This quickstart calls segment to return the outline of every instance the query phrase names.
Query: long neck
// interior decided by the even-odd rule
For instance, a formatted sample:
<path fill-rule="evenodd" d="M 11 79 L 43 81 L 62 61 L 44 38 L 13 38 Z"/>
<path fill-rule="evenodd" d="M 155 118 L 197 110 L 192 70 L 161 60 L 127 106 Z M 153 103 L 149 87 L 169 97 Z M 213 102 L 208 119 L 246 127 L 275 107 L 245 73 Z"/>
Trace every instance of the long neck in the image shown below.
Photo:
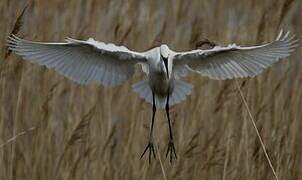
<path fill-rule="evenodd" d="M 164 63 L 164 67 L 166 71 L 167 75 L 168 79 L 169 77 L 169 73 L 168 62 L 168 58 L 165 58 L 165 57 L 161 55 L 161 58 Z"/>

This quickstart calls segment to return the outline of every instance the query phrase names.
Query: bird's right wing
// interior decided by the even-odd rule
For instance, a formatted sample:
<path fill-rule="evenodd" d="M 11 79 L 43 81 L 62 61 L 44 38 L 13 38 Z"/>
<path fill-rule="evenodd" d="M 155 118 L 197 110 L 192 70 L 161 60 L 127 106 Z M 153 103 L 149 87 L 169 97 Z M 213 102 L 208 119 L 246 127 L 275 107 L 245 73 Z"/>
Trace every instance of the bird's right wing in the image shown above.
<path fill-rule="evenodd" d="M 135 63 L 145 63 L 147 59 L 143 53 L 131 51 L 125 47 L 112 44 L 107 44 L 90 39 L 86 41 L 82 41 L 68 38 L 67 42 L 59 43 L 47 43 L 35 42 L 22 39 L 14 35 L 8 36 L 7 45 L 10 50 L 21 56 L 26 60 L 46 66 L 48 68 L 53 69 L 63 75 L 81 84 L 87 84 L 91 82 L 96 82 L 97 84 L 101 84 L 105 86 L 115 86 L 129 79 L 134 73 Z"/>
<path fill-rule="evenodd" d="M 263 45 L 257 46 L 245 47 L 241 47 L 234 44 L 226 47 L 221 47 L 217 46 L 211 49 L 205 50 L 192 50 L 194 51 L 176 53 L 174 60 L 175 66 L 186 65 L 193 71 L 205 76 L 207 76 L 212 79 L 216 79 L 220 80 L 227 79 L 247 77 L 253 77 L 259 74 L 265 69 L 282 58 L 289 56 L 291 52 L 293 52 L 298 45 L 297 41 L 294 36 L 291 36 L 289 32 L 284 34 L 281 30 L 279 35 L 275 41 Z"/>

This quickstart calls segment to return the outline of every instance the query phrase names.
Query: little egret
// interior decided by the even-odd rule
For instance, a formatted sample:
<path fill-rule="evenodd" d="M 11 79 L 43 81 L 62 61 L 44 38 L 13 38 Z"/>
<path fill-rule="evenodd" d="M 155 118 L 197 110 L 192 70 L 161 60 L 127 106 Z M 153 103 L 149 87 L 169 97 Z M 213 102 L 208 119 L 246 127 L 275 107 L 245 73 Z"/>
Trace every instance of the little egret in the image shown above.
<path fill-rule="evenodd" d="M 7 40 L 7 46 L 11 50 L 25 59 L 45 66 L 80 84 L 87 84 L 94 83 L 109 87 L 121 84 L 130 78 L 134 74 L 135 64 L 140 64 L 147 78 L 133 85 L 133 90 L 142 98 L 153 105 L 153 111 L 150 128 L 149 141 L 141 156 L 142 158 L 148 149 L 149 151 L 149 163 L 152 155 L 155 157 L 153 141 L 153 128 L 156 110 L 158 108 L 165 109 L 168 121 L 169 129 L 169 141 L 166 156 L 170 155 L 170 162 L 174 157 L 177 158 L 173 139 L 171 123 L 169 113 L 169 107 L 182 101 L 191 93 L 192 85 L 181 80 L 181 78 L 185 76 L 190 72 L 195 72 L 201 75 L 217 80 L 222 80 L 235 78 L 254 77 L 273 64 L 281 59 L 289 56 L 295 49 L 298 45 L 298 40 L 288 32 L 284 34 L 282 30 L 275 40 L 269 43 L 263 45 L 247 47 L 241 47 L 235 44 L 232 44 L 225 47 L 217 46 L 213 43 L 206 49 L 200 49 L 184 52 L 176 52 L 170 49 L 164 44 L 144 52 L 134 52 L 123 46 L 118 46 L 96 41 L 91 38 L 85 41 L 68 38 L 62 43 L 49 43 L 35 42 L 22 39 L 14 35 L 9 36 Z"/>

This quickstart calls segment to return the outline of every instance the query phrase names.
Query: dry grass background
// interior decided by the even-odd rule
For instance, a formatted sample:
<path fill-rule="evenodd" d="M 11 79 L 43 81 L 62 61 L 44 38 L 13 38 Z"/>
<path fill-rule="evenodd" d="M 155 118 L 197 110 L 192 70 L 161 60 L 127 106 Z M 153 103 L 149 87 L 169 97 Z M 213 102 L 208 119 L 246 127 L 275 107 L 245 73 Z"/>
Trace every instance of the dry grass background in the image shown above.
<path fill-rule="evenodd" d="M 119 87 L 108 89 L 94 85 L 82 87 L 43 67 L 22 61 L 15 54 L 4 59 L 4 46 L 6 37 L 11 31 L 18 16 L 26 4 L 26 0 L 1 0 L 0 5 L 0 45 L 1 51 L 0 71 L 0 144 L 17 135 L 16 139 L 0 147 L 0 179 L 20 179 L 24 180 L 59 179 L 89 180 L 98 179 L 163 179 L 162 171 L 158 160 L 149 165 L 147 161 L 138 159 L 147 142 L 149 121 L 151 117 L 151 106 L 143 102 L 131 89 L 131 84 L 141 79 L 143 75 L 139 70 L 131 81 Z M 145 50 L 152 46 L 159 40 L 168 44 L 175 50 L 186 50 L 192 48 L 199 39 L 206 37 L 223 45 L 232 42 L 248 45 L 269 41 L 275 38 L 280 28 L 293 31 L 301 40 L 302 30 L 301 12 L 301 0 L 193 0 L 189 1 L 183 0 L 88 0 L 66 1 L 58 0 L 46 1 L 34 0 L 25 13 L 24 22 L 19 34 L 28 39 L 38 40 L 61 41 L 67 36 L 84 39 L 92 37 L 102 41 L 125 45 L 134 50 Z M 178 159 L 172 166 L 164 157 L 167 143 L 168 127 L 163 111 L 156 118 L 155 133 L 167 179 L 224 179 L 267 180 L 273 177 L 245 108 L 236 89 L 234 81 L 215 81 L 196 75 L 191 75 L 186 79 L 194 85 L 194 91 L 187 101 L 172 108 L 172 115 Z M 275 65 L 256 78 L 240 80 L 243 91 L 280 179 L 302 179 L 302 92 L 301 49 L 298 49 L 290 58 Z"/>

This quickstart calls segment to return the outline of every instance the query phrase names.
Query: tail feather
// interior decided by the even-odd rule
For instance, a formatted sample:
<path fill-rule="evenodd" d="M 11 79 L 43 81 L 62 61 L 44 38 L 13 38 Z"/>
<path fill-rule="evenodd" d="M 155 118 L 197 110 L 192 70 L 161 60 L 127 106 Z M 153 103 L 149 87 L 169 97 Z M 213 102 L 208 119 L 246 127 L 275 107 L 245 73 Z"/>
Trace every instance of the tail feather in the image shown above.
<path fill-rule="evenodd" d="M 175 80 L 174 89 L 173 93 L 170 96 L 170 104 L 172 105 L 177 104 L 185 100 L 187 96 L 191 94 L 193 86 L 190 84 L 180 80 Z"/>
<path fill-rule="evenodd" d="M 148 84 L 148 81 L 146 80 L 142 80 L 144 81 L 141 81 L 133 85 L 132 87 L 135 92 L 138 93 L 139 96 L 147 101 L 147 102 L 152 104 L 152 92 Z"/>
<path fill-rule="evenodd" d="M 169 100 L 169 105 L 171 106 L 179 103 L 185 100 L 187 96 L 191 94 L 193 86 L 190 84 L 180 80 L 175 80 L 174 85 L 174 89 L 172 94 L 170 95 Z M 143 80 L 133 85 L 133 90 L 142 98 L 147 102 L 151 104 L 153 103 L 152 91 L 149 85 L 147 80 Z M 157 107 L 162 109 L 165 108 L 167 98 L 163 97 L 160 97 L 156 95 L 155 98 L 155 103 Z"/>

